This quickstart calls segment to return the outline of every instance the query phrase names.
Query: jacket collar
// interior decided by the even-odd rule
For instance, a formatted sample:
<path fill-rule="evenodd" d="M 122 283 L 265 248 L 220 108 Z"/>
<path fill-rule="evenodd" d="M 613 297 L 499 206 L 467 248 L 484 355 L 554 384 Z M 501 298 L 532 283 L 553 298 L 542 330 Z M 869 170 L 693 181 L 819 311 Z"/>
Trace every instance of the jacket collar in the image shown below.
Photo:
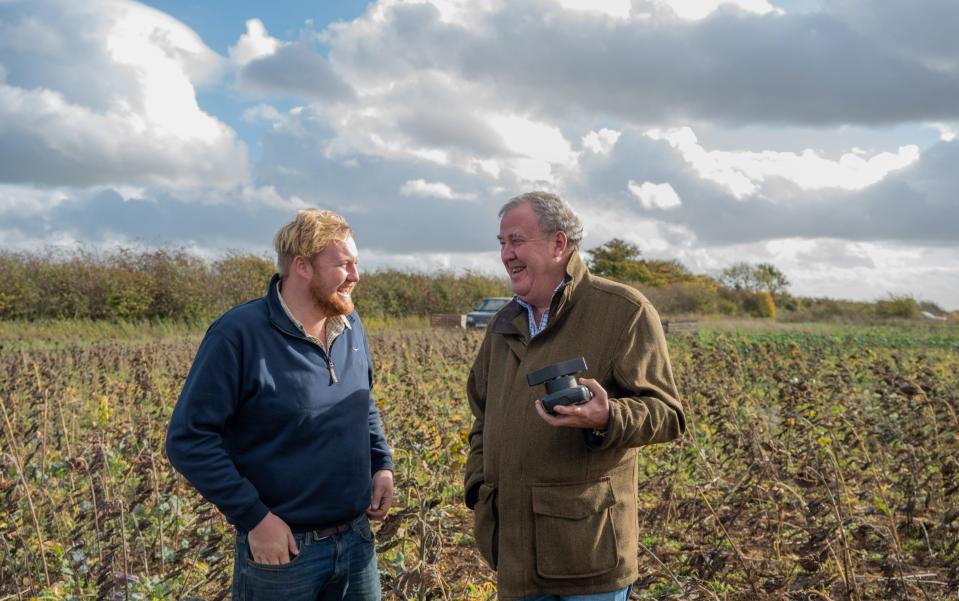
<path fill-rule="evenodd" d="M 581 285 L 590 278 L 590 274 L 587 267 L 580 257 L 578 250 L 574 250 L 567 264 L 565 272 L 569 280 L 552 298 L 550 306 L 550 316 L 544 334 L 565 318 L 570 309 L 582 295 Z M 530 335 L 526 309 L 513 299 L 501 312 L 493 327 L 493 333 L 508 335 L 518 335 L 528 339 Z"/>

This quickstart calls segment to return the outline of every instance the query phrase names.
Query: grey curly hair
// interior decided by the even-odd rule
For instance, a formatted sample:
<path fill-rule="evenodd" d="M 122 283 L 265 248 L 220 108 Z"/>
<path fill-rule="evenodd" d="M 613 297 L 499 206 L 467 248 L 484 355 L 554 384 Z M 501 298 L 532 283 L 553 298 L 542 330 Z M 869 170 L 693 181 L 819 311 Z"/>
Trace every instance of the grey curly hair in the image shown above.
<path fill-rule="evenodd" d="M 583 237 L 583 226 L 581 221 L 569 205 L 555 194 L 542 191 L 534 191 L 519 195 L 507 201 L 499 211 L 498 215 L 501 219 L 505 213 L 527 202 L 538 217 L 541 230 L 546 236 L 558 231 L 564 231 L 571 249 L 578 249 Z"/>

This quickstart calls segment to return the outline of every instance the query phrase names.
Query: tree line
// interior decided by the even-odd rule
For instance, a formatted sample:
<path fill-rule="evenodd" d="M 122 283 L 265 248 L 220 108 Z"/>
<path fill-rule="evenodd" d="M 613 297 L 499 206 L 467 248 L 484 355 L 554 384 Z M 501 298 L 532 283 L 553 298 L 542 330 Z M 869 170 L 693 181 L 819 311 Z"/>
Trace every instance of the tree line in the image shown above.
<path fill-rule="evenodd" d="M 276 269 L 273 259 L 234 251 L 214 260 L 205 260 L 177 247 L 152 250 L 123 249 L 100 253 L 86 251 L 0 252 L 0 320 L 62 318 L 102 320 L 157 320 L 208 321 L 231 307 L 263 295 L 267 281 Z M 789 294 L 789 279 L 772 264 L 739 262 L 712 276 L 693 273 L 677 261 L 644 258 L 638 246 L 616 237 L 601 246 L 584 251 L 592 272 L 636 287 L 651 300 L 663 316 L 716 315 L 805 320 L 883 317 L 918 318 L 922 311 L 945 314 L 938 306 L 905 296 L 892 296 L 874 303 L 796 297 Z M 353 299 L 363 318 L 390 319 L 425 316 L 431 313 L 466 313 L 483 297 L 512 295 L 506 276 L 440 271 L 427 273 L 390 270 L 363 272 Z"/>

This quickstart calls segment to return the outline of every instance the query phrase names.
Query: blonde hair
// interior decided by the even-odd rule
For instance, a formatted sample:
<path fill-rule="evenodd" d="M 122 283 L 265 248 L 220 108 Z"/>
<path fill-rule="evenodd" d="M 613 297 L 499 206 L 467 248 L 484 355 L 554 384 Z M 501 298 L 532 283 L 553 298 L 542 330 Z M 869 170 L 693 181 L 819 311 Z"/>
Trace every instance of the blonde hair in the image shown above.
<path fill-rule="evenodd" d="M 281 277 L 286 278 L 293 259 L 298 255 L 311 259 L 329 245 L 335 243 L 342 243 L 352 235 L 352 230 L 346 220 L 340 215 L 332 211 L 311 208 L 299 211 L 293 221 L 282 227 L 275 235 L 273 245 L 277 255 L 277 266 Z"/>

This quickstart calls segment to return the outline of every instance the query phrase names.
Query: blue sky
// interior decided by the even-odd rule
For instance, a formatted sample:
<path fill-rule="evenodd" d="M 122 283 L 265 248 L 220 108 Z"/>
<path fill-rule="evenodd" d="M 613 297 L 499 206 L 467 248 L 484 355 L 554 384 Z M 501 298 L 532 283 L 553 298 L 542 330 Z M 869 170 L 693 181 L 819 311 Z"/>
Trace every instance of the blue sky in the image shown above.
<path fill-rule="evenodd" d="M 373 2 L 174 2 L 7 0 L 0 2 L 0 249 L 178 245 L 210 258 L 230 249 L 266 254 L 273 232 L 301 206 L 319 206 L 340 211 L 353 223 L 366 268 L 498 270 L 495 212 L 505 200 L 528 189 L 550 189 L 570 201 L 586 223 L 585 249 L 619 236 L 636 244 L 650 257 L 679 260 L 695 271 L 713 274 L 737 261 L 772 262 L 787 274 L 796 294 L 871 300 L 904 293 L 959 309 L 959 103 L 959 41 L 952 31 L 959 9 L 953 0 L 888 1 L 743 0 L 381 0 Z"/>

